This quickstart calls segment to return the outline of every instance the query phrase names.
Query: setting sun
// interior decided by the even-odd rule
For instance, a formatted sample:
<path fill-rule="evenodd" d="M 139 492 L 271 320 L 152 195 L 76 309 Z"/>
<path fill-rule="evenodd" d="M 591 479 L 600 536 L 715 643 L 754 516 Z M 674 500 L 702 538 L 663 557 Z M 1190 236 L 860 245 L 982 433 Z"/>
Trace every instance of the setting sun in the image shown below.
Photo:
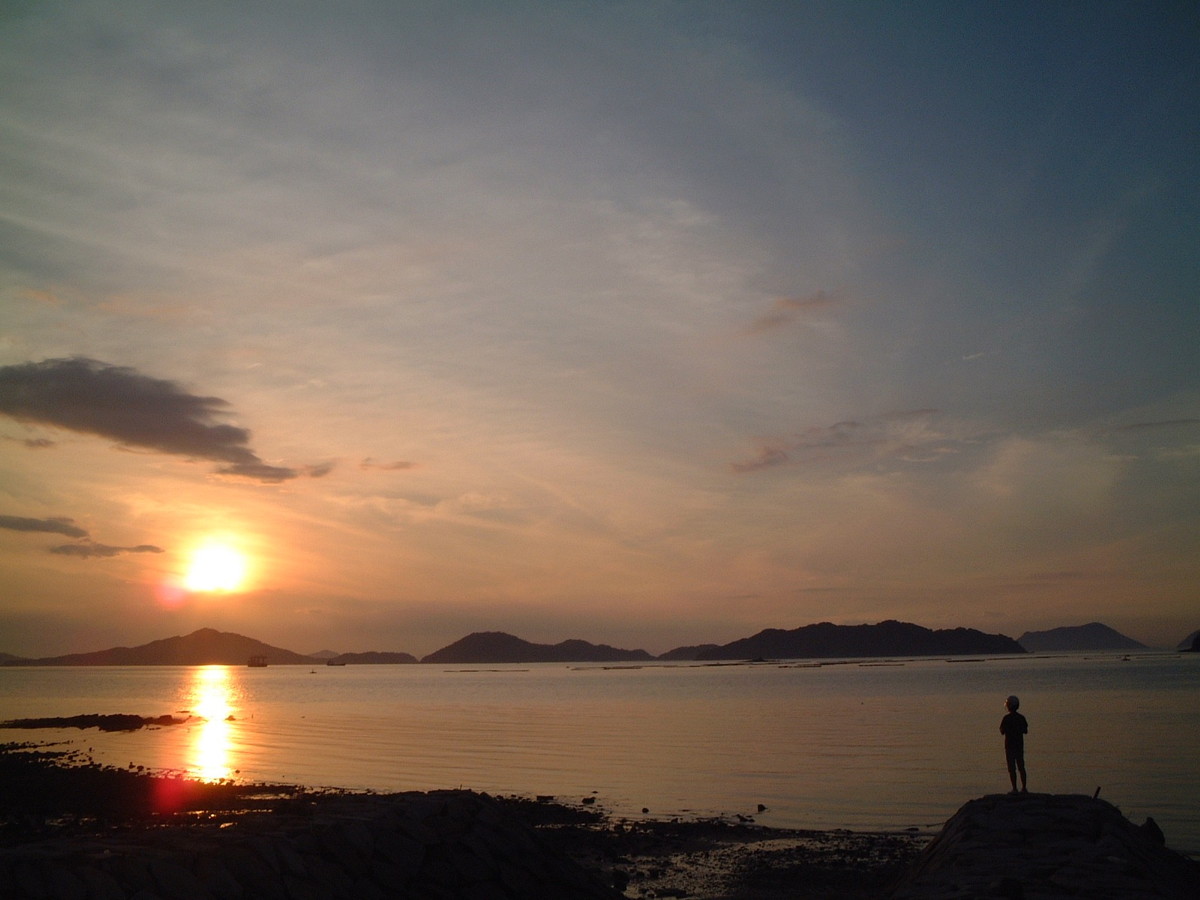
<path fill-rule="evenodd" d="M 198 591 L 235 591 L 242 587 L 246 579 L 247 569 L 246 557 L 238 550 L 228 544 L 210 543 L 199 547 L 193 552 L 184 583 L 189 590 Z"/>

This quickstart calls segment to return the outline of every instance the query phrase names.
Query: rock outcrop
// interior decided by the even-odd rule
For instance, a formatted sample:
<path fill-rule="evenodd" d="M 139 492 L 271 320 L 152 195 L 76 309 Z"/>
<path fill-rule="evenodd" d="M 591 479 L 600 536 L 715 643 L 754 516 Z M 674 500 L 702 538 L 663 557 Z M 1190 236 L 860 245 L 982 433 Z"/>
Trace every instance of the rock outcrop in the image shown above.
<path fill-rule="evenodd" d="M 327 797 L 310 808 L 299 804 L 294 812 L 262 814 L 224 825 L 116 830 L 109 834 L 31 842 L 0 850 L 0 895 L 8 900 L 43 898 L 177 898 L 181 900 L 318 900 L 393 898 L 400 900 L 524 900 L 530 898 L 573 900 L 619 900 L 622 895 L 545 843 L 530 826 L 510 814 L 488 796 L 465 791 Z"/>
<path fill-rule="evenodd" d="M 1164 846 L 1162 833 L 1150 818 L 1142 827 L 1133 824 L 1108 802 L 1081 795 L 1022 794 L 987 796 L 968 802 L 954 815 L 890 894 L 893 900 L 948 900 L 952 898 L 1103 898 L 1157 898 L 1187 900 L 1200 896 L 1200 865 Z"/>

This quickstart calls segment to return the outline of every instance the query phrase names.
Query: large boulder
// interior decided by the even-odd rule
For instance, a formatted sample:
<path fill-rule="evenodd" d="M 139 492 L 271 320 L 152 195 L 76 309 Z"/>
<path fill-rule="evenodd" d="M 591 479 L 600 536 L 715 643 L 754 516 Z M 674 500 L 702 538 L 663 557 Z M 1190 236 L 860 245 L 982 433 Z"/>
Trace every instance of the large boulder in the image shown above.
<path fill-rule="evenodd" d="M 1189 900 L 1200 896 L 1200 865 L 1165 847 L 1162 833 L 1150 818 L 1142 827 L 1132 824 L 1109 802 L 1081 795 L 1018 794 L 990 795 L 968 802 L 953 817 L 889 894 L 893 898 L 1111 898 L 1161 898 Z"/>

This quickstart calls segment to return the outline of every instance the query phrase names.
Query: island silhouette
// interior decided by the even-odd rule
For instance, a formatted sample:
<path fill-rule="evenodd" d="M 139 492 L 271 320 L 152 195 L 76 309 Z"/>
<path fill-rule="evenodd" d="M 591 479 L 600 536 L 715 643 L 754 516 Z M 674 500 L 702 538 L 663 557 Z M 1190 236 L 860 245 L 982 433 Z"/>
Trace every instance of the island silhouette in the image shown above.
<path fill-rule="evenodd" d="M 678 647 L 655 656 L 642 649 L 629 650 L 572 638 L 555 644 L 534 643 L 501 631 L 474 632 L 422 658 L 398 651 L 300 653 L 234 633 L 204 627 L 187 635 L 165 638 L 142 645 L 31 659 L 0 652 L 0 666 L 245 665 L 254 657 L 258 665 L 439 664 L 712 662 L 731 661 L 1026 654 L 1051 650 L 1122 650 L 1147 649 L 1143 645 L 1100 623 L 1060 628 L 1042 632 L 1027 632 L 1018 640 L 969 628 L 931 629 L 911 623 L 889 620 L 875 624 L 840 625 L 824 622 L 789 629 L 770 629 L 724 644 L 703 644 Z M 1200 632 L 1195 632 L 1179 646 L 1191 650 Z"/>
<path fill-rule="evenodd" d="M 475 632 L 421 659 L 421 663 L 460 664 L 488 664 L 548 662 L 641 663 L 659 661 L 703 661 L 805 658 L 825 658 L 983 654 L 994 655 L 1026 653 L 1014 639 L 965 628 L 933 630 L 918 625 L 890 620 L 873 625 L 848 626 L 820 623 L 789 630 L 767 629 L 755 635 L 723 645 L 709 644 L 676 648 L 656 657 L 642 649 L 629 650 L 573 639 L 554 644 L 533 643 L 503 632 Z M 162 665 L 245 665 L 253 657 L 259 665 L 411 664 L 419 662 L 412 654 L 390 651 L 310 655 L 275 646 L 243 635 L 204 627 L 188 635 L 165 638 L 142 645 L 31 659 L 5 654 L 0 664 L 53 666 Z"/>

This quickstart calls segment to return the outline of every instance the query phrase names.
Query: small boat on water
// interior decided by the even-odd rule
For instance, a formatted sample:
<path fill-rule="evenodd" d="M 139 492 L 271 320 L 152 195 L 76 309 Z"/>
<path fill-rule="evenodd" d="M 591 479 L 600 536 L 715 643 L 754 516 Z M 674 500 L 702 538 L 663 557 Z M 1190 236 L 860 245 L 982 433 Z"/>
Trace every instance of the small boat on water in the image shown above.
<path fill-rule="evenodd" d="M 248 667 L 260 668 L 264 668 L 268 666 L 267 657 L 262 655 L 256 655 L 250 657 L 247 663 Z"/>

